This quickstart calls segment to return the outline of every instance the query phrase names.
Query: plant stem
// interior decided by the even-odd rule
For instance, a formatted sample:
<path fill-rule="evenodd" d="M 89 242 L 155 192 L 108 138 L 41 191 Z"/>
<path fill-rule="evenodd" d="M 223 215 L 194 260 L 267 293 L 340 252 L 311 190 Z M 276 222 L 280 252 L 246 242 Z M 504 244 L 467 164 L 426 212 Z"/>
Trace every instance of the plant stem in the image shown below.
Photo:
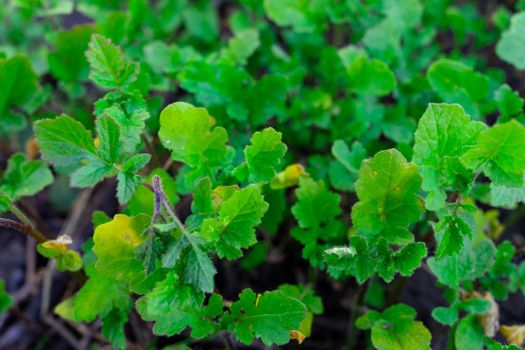
<path fill-rule="evenodd" d="M 22 223 L 17 222 L 12 220 L 1 218 L 1 226 L 12 228 L 30 236 L 34 238 L 38 243 L 42 243 L 48 240 L 38 229 L 37 230 L 27 216 L 19 209 L 13 204 L 10 208 L 11 211 Z"/>
<path fill-rule="evenodd" d="M 150 154 L 152 158 L 152 161 L 155 168 L 159 167 L 159 160 L 156 152 L 153 146 L 149 140 L 148 139 L 146 135 L 142 134 L 142 138 L 145 144 L 146 148 Z"/>
<path fill-rule="evenodd" d="M 187 230 L 182 222 L 178 217 L 174 209 L 169 202 L 166 196 L 162 187 L 161 180 L 159 176 L 154 176 L 152 181 L 153 187 L 155 194 L 163 205 L 166 211 L 170 217 L 174 220 L 177 225 L 183 231 L 184 235 L 188 236 L 191 234 Z"/>
<path fill-rule="evenodd" d="M 406 277 L 400 276 L 397 278 L 389 285 L 387 298 L 386 303 L 387 306 L 390 306 L 396 304 L 399 300 L 408 279 Z"/>
<path fill-rule="evenodd" d="M 223 333 L 221 338 L 222 338 L 225 348 L 225 350 L 235 350 L 236 348 L 235 344 L 232 341 L 228 333 L 224 332 L 226 333 Z"/>
<path fill-rule="evenodd" d="M 363 285 L 359 287 L 358 293 L 356 298 L 356 302 L 354 303 L 354 307 L 352 308 L 348 325 L 348 334 L 346 348 L 348 350 L 352 350 L 354 349 L 358 339 L 359 331 L 355 326 L 355 322 L 357 319 L 361 309 L 364 304 L 366 293 L 370 284 L 371 279 L 368 279 Z"/>
<path fill-rule="evenodd" d="M 4 227 L 13 229 L 23 233 L 33 238 L 39 243 L 43 243 L 49 240 L 33 225 L 31 220 L 17 207 L 13 203 L 10 208 L 10 210 L 22 223 L 16 221 L 4 218 L 0 218 L 0 227 Z M 79 271 L 68 271 L 80 284 L 86 281 L 85 275 Z M 71 230 L 76 226 L 76 221 L 80 216 L 80 212 L 75 215 L 74 223 L 69 223 L 66 227 Z"/>
<path fill-rule="evenodd" d="M 17 202 L 18 209 L 22 211 L 28 218 L 32 222 L 34 227 L 38 229 L 46 238 L 46 239 L 50 239 L 50 237 L 53 237 L 53 233 L 50 230 L 46 225 L 38 213 L 29 205 L 22 199 Z"/>

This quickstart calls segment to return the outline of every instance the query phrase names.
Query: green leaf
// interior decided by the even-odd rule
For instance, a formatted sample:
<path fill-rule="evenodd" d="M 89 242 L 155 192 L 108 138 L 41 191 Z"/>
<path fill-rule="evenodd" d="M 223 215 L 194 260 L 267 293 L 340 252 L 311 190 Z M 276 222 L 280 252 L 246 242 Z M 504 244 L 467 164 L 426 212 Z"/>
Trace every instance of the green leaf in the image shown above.
<path fill-rule="evenodd" d="M 423 12 L 423 6 L 419 0 L 382 0 L 383 6 L 382 10 L 385 15 L 389 18 L 403 31 L 416 27 L 420 24 Z"/>
<path fill-rule="evenodd" d="M 97 153 L 91 133 L 79 122 L 68 116 L 64 115 L 51 119 L 46 119 L 38 121 L 34 124 L 34 130 L 36 135 L 36 139 L 45 159 L 51 162 L 53 165 L 61 167 L 72 167 L 76 169 L 82 165 L 87 160 L 91 160 Z"/>
<path fill-rule="evenodd" d="M 204 249 L 203 246 L 205 242 L 201 235 L 193 233 L 188 234 L 183 231 L 182 235 L 174 242 L 169 245 L 162 259 L 162 266 L 167 268 L 178 267 L 183 281 L 187 284 L 193 286 L 196 290 L 209 293 L 213 292 L 214 286 L 214 276 L 217 272 L 212 261 Z"/>
<path fill-rule="evenodd" d="M 376 235 L 381 233 L 392 243 L 398 242 L 400 230 L 404 232 L 401 240 L 406 241 L 406 230 L 409 224 L 416 222 L 423 210 L 423 202 L 417 195 L 421 185 L 421 178 L 415 164 L 407 162 L 405 158 L 395 149 L 380 151 L 373 158 L 364 161 L 359 173 L 359 178 L 356 183 L 355 187 L 359 202 L 355 204 L 352 210 L 352 221 L 359 231 L 368 235 Z"/>
<path fill-rule="evenodd" d="M 483 340 L 484 332 L 479 320 L 475 315 L 468 315 L 459 322 L 456 330 L 455 337 L 455 345 L 456 349 L 461 350 L 483 350 Z"/>
<path fill-rule="evenodd" d="M 495 207 L 514 208 L 520 203 L 525 203 L 525 176 L 524 178 L 524 185 L 518 188 L 516 187 L 498 186 L 491 183 L 490 188 L 490 201 L 491 205 Z"/>
<path fill-rule="evenodd" d="M 521 350 L 521 348 L 513 344 L 502 345 L 496 341 L 491 339 L 487 337 L 484 337 L 485 344 L 487 345 L 487 350 Z"/>
<path fill-rule="evenodd" d="M 502 117 L 504 118 L 508 118 L 519 115 L 523 113 L 523 109 L 524 101 L 517 92 L 513 91 L 507 84 L 503 84 L 495 93 L 495 99 Z"/>
<path fill-rule="evenodd" d="M 305 228 L 317 228 L 322 226 L 333 220 L 337 216 L 341 214 L 340 201 L 340 196 L 328 190 L 322 181 L 314 181 L 312 178 L 303 176 L 299 178 L 299 186 L 295 193 L 297 200 L 291 210 L 294 216 L 298 222 L 300 227 Z"/>
<path fill-rule="evenodd" d="M 137 154 L 132 157 L 126 160 L 122 165 L 117 177 L 118 181 L 117 190 L 117 197 L 120 204 L 124 204 L 128 202 L 132 197 L 138 185 L 142 184 L 142 177 L 136 174 L 137 172 L 149 163 L 151 156 L 148 154 Z"/>
<path fill-rule="evenodd" d="M 388 308 L 380 314 L 378 312 L 372 311 L 357 319 L 356 326 L 361 329 L 371 329 L 372 333 L 372 343 L 377 350 L 419 350 L 430 349 L 431 334 L 422 322 L 415 321 L 416 313 L 414 309 L 403 304 L 398 304 Z"/>
<path fill-rule="evenodd" d="M 255 51 L 260 45 L 259 33 L 257 30 L 249 28 L 235 33 L 235 36 L 228 41 L 228 49 L 232 54 L 235 58 L 238 63 L 242 64 L 246 64 L 247 60 Z"/>
<path fill-rule="evenodd" d="M 125 333 L 124 326 L 128 321 L 127 312 L 123 312 L 119 310 L 113 310 L 102 319 L 102 335 L 108 339 L 111 343 L 113 349 L 118 350 L 126 350 L 126 337 Z"/>
<path fill-rule="evenodd" d="M 61 271 L 76 271 L 82 268 L 82 259 L 78 253 L 68 248 L 68 245 L 73 244 L 70 236 L 62 235 L 53 240 L 49 240 L 38 245 L 37 249 L 40 254 L 48 258 L 52 258 L 56 259 L 57 269 Z"/>
<path fill-rule="evenodd" d="M 439 240 L 438 248 L 436 252 L 436 258 L 440 259 L 445 256 L 451 256 L 459 253 L 463 246 L 463 242 L 465 238 L 472 238 L 473 234 L 472 230 L 464 221 L 461 217 L 454 215 L 448 215 L 441 218 L 434 231 L 439 234 Z"/>
<path fill-rule="evenodd" d="M 129 291 L 125 283 L 120 283 L 97 272 L 92 271 L 88 280 L 75 295 L 73 300 L 74 306 L 74 319 L 78 322 L 92 322 L 98 317 L 102 318 L 109 314 L 112 310 L 116 309 L 125 311 L 131 309 L 131 299 Z"/>
<path fill-rule="evenodd" d="M 167 238 L 165 234 L 160 234 L 161 232 L 156 233 L 152 229 L 142 244 L 137 247 L 139 257 L 143 262 L 145 274 L 148 276 L 152 274 L 156 269 L 158 265 L 158 262 L 165 253 L 167 249 Z"/>
<path fill-rule="evenodd" d="M 492 305 L 491 301 L 484 298 L 470 298 L 469 300 L 463 301 L 458 305 L 460 309 L 465 311 L 470 314 L 475 314 L 482 315 L 487 313 L 491 309 Z"/>
<path fill-rule="evenodd" d="M 69 30 L 59 31 L 56 36 L 55 43 L 55 50 L 48 54 L 48 61 L 50 73 L 59 81 L 69 83 L 76 83 L 87 79 L 89 72 L 89 66 L 84 52 L 88 49 L 89 40 L 95 28 L 91 25 L 77 25 Z"/>
<path fill-rule="evenodd" d="M 516 252 L 516 248 L 510 241 L 506 240 L 499 244 L 496 252 L 494 265 L 492 267 L 491 272 L 498 276 L 505 276 L 509 274 L 514 270 L 514 266 L 511 262 Z"/>
<path fill-rule="evenodd" d="M 371 276 L 375 269 L 376 265 L 366 239 L 360 236 L 352 236 L 350 239 L 350 245 L 347 247 L 337 247 L 329 249 L 325 251 L 325 258 L 328 265 L 328 271 L 331 276 L 335 278 L 340 278 L 350 275 L 355 277 L 360 284 L 367 280 Z"/>
<path fill-rule="evenodd" d="M 520 290 L 523 294 L 525 290 L 525 263 L 521 262 L 515 270 L 510 274 L 509 283 L 508 287 L 509 291 L 514 292 Z"/>
<path fill-rule="evenodd" d="M 72 186 L 83 187 L 94 186 L 104 178 L 118 173 L 117 197 L 121 205 L 129 201 L 138 185 L 142 183 L 142 178 L 136 173 L 150 161 L 150 154 L 136 154 L 130 157 L 124 152 L 134 151 L 136 143 L 130 149 L 129 144 L 121 136 L 123 132 L 129 132 L 130 130 L 120 126 L 110 115 L 104 115 L 96 120 L 97 140 L 93 140 L 91 134 L 82 124 L 67 116 L 61 116 L 54 119 L 41 120 L 35 124 L 35 131 L 38 143 L 45 158 L 58 167 L 64 167 L 68 170 L 73 172 L 71 179 Z M 128 156 L 126 160 L 122 160 L 124 156 Z M 128 149 L 122 149 L 128 145 Z M 65 132 L 63 128 L 68 128 Z"/>
<path fill-rule="evenodd" d="M 124 88 L 128 86 L 136 80 L 139 70 L 139 65 L 134 62 L 130 62 L 124 55 L 121 49 L 112 43 L 110 39 L 104 37 L 98 34 L 93 34 L 89 43 L 89 48 L 85 53 L 91 69 L 90 78 L 98 85 L 103 88 L 107 89 Z"/>
<path fill-rule="evenodd" d="M 11 296 L 7 293 L 4 280 L 0 279 L 0 314 L 5 312 L 10 308 L 13 303 L 13 300 Z"/>
<path fill-rule="evenodd" d="M 260 338 L 265 345 L 269 346 L 273 344 L 280 345 L 286 344 L 290 339 L 290 331 L 299 329 L 299 325 L 306 315 L 306 308 L 304 304 L 298 300 L 287 296 L 282 291 L 275 291 L 267 292 L 258 295 L 250 289 L 245 289 L 239 296 L 239 300 L 233 303 L 223 320 L 228 330 L 232 332 L 239 341 L 246 344 L 251 344 L 255 337 Z"/>
<path fill-rule="evenodd" d="M 518 69 L 523 70 L 525 69 L 525 63 L 523 59 L 525 55 L 525 12 L 520 12 L 512 15 L 510 28 L 501 35 L 501 37 L 496 46 L 496 55 L 503 60 L 513 65 Z"/>
<path fill-rule="evenodd" d="M 311 1 L 295 0 L 264 0 L 264 8 L 267 16 L 273 21 L 280 26 L 291 26 L 295 32 L 306 33 L 322 31 L 326 25 L 325 18 L 324 2 L 316 0 Z"/>
<path fill-rule="evenodd" d="M 478 139 L 477 147 L 464 154 L 461 158 L 462 163 L 468 168 L 476 172 L 482 171 L 489 177 L 493 184 L 497 186 L 501 185 L 511 187 L 519 187 L 523 185 L 523 180 L 525 169 L 525 127 L 520 124 L 517 121 L 513 120 L 506 123 L 493 126 L 480 134 Z"/>
<path fill-rule="evenodd" d="M 449 103 L 457 103 L 463 106 L 468 113 L 476 118 L 480 117 L 479 103 L 487 99 L 489 94 L 489 80 L 484 76 L 461 62 L 442 58 L 432 63 L 427 72 L 427 78 L 432 88 L 443 101 Z"/>
<path fill-rule="evenodd" d="M 431 210 L 441 209 L 445 204 L 447 190 L 459 190 L 471 182 L 474 175 L 472 171 L 464 168 L 459 159 L 464 153 L 476 146 L 477 137 L 486 127 L 483 123 L 472 121 L 459 104 L 435 104 L 431 103 L 419 121 L 415 137 L 413 161 L 417 165 L 423 179 L 423 188 L 428 194 L 426 198 L 426 207 Z"/>
<path fill-rule="evenodd" d="M 204 300 L 204 295 L 196 292 L 188 285 L 183 285 L 174 273 L 169 273 L 164 281 L 158 282 L 153 290 L 138 300 L 136 304 L 137 309 L 143 319 L 147 321 L 156 321 L 153 330 L 155 334 L 171 336 L 178 334 L 190 326 L 192 338 L 203 338 L 216 333 L 219 329 L 218 317 L 222 316 L 223 312 L 223 301 L 221 296 L 214 294 L 210 297 L 207 305 L 202 305 Z"/>
<path fill-rule="evenodd" d="M 115 171 L 112 161 L 119 152 L 118 135 L 118 126 L 109 118 L 104 118 L 97 120 L 97 129 L 100 133 L 100 148 L 97 149 L 90 132 L 80 123 L 67 115 L 63 115 L 53 119 L 46 119 L 36 122 L 34 127 L 37 141 L 45 159 L 49 161 L 54 165 L 72 171 L 71 185 L 75 187 L 86 187 L 93 186 L 99 182 L 105 177 L 113 175 Z"/>
<path fill-rule="evenodd" d="M 228 137 L 225 129 L 221 127 L 212 127 L 213 120 L 204 108 L 197 108 L 188 103 L 180 102 L 176 102 L 163 109 L 160 116 L 160 125 L 159 136 L 165 148 L 169 149 L 172 153 L 173 159 L 184 163 L 193 168 L 199 168 L 203 170 L 219 166 L 224 160 L 227 152 L 226 143 Z"/>
<path fill-rule="evenodd" d="M 128 312 L 132 306 L 130 293 L 126 282 L 119 282 L 98 272 L 95 267 L 96 257 L 92 252 L 93 241 L 89 240 L 84 246 L 84 269 L 89 278 L 74 296 L 64 301 L 66 305 L 56 307 L 61 309 L 67 314 L 59 313 L 62 317 L 69 316 L 66 318 L 78 322 L 93 322 L 97 317 L 102 318 L 114 310 L 119 310 L 124 312 Z M 60 311 L 55 308 L 55 312 Z"/>
<path fill-rule="evenodd" d="M 197 1 L 190 3 L 183 3 L 180 5 L 185 27 L 191 36 L 199 40 L 209 43 L 218 38 L 219 34 L 219 21 L 216 9 L 213 3 L 206 1 Z M 167 12 L 172 8 L 173 4 L 169 4 L 166 10 Z"/>
<path fill-rule="evenodd" d="M 0 183 L 0 191 L 14 201 L 15 201 L 24 196 L 31 196 L 39 192 L 50 184 L 52 184 L 54 179 L 52 174 L 48 167 L 44 162 L 37 160 L 33 160 L 29 161 L 23 153 L 16 153 L 9 158 L 7 168 Z"/>
<path fill-rule="evenodd" d="M 246 162 L 250 175 L 251 180 L 255 182 L 268 182 L 273 178 L 276 172 L 275 169 L 280 163 L 286 152 L 287 148 L 285 144 L 281 142 L 282 134 L 276 131 L 272 128 L 267 128 L 260 132 L 255 132 L 252 136 L 250 145 L 246 146 L 244 153 L 245 153 Z"/>
<path fill-rule="evenodd" d="M 285 295 L 299 300 L 306 306 L 308 310 L 315 314 L 322 314 L 324 311 L 322 300 L 320 297 L 316 296 L 315 291 L 311 287 L 305 286 L 301 284 L 297 285 L 287 284 L 283 284 L 278 287 L 278 290 L 282 291 Z"/>
<path fill-rule="evenodd" d="M 5 134 L 18 131 L 24 128 L 25 122 L 24 116 L 13 111 L 14 107 L 24 110 L 26 106 L 34 97 L 38 89 L 38 78 L 36 74 L 33 70 L 29 61 L 25 56 L 19 56 L 17 55 L 10 58 L 0 58 L 0 91 L 2 91 L 0 98 L 0 134 Z"/>
<path fill-rule="evenodd" d="M 248 89 L 253 87 L 253 78 L 243 68 L 224 63 L 213 64 L 202 60 L 193 60 L 187 63 L 178 76 L 182 87 L 186 90 L 194 94 L 197 102 L 207 107 L 218 106 L 226 106 L 227 114 L 233 119 L 243 121 L 247 120 L 248 107 L 242 102 Z M 258 99 L 265 99 L 259 94 Z"/>
<path fill-rule="evenodd" d="M 357 179 L 358 173 L 361 163 L 366 157 L 366 151 L 362 144 L 358 141 L 354 141 L 350 149 L 346 143 L 342 140 L 336 140 L 331 147 L 331 152 L 337 161 L 331 161 L 329 168 L 329 174 L 330 182 L 334 188 L 344 191 L 353 191 L 353 182 Z"/>
<path fill-rule="evenodd" d="M 494 257 L 496 250 L 492 241 L 484 240 L 474 243 L 469 239 L 464 239 L 464 245 L 459 254 L 444 257 L 439 259 L 432 257 L 427 260 L 427 263 L 434 275 L 438 278 L 439 282 L 455 289 L 459 288 L 460 284 L 465 281 L 472 281 L 484 275 L 492 266 L 494 262 Z"/>
<path fill-rule="evenodd" d="M 221 204 L 217 218 L 210 218 L 205 220 L 202 225 L 203 234 L 213 240 L 219 257 L 231 259 L 239 258 L 242 254 L 241 249 L 249 248 L 257 242 L 254 227 L 260 224 L 261 220 L 268 208 L 268 204 L 264 200 L 259 188 L 255 185 L 251 185 L 235 192 Z"/>
<path fill-rule="evenodd" d="M 436 307 L 432 312 L 432 316 L 435 320 L 444 325 L 448 325 L 450 326 L 456 323 L 458 319 L 458 311 L 454 308 Z"/>
<path fill-rule="evenodd" d="M 131 154 L 135 153 L 137 147 L 141 141 L 141 136 L 145 128 L 145 123 L 150 117 L 147 104 L 139 91 L 135 90 L 130 93 L 117 91 L 106 94 L 103 98 L 96 101 L 94 114 L 99 118 L 107 116 L 111 117 L 120 127 L 120 138 L 122 152 Z"/>
<path fill-rule="evenodd" d="M 389 68 L 387 64 L 377 59 L 371 59 L 362 51 L 354 47 L 348 47 L 340 50 L 339 55 L 344 65 L 347 72 L 347 78 L 350 85 L 350 89 L 359 94 L 365 94 L 380 96 L 387 95 L 396 87 L 397 83 L 394 74 Z"/>
<path fill-rule="evenodd" d="M 97 149 L 99 157 L 105 162 L 109 164 L 114 164 L 119 160 L 120 154 L 120 130 L 118 125 L 112 118 L 108 117 L 102 117 L 97 120 L 96 127 L 97 132 L 99 139 L 99 145 Z"/>
<path fill-rule="evenodd" d="M 9 210 L 11 206 L 11 200 L 6 195 L 0 194 L 0 214 Z"/>
<path fill-rule="evenodd" d="M 396 273 L 398 273 L 403 276 L 411 276 L 416 268 L 420 266 L 422 260 L 427 254 L 427 250 L 425 244 L 422 242 L 416 242 L 408 243 L 398 250 L 392 250 L 388 245 L 385 239 L 380 239 L 376 246 L 378 255 L 377 260 L 377 265 L 376 269 L 379 276 L 383 278 L 388 283 L 390 283 L 394 277 Z"/>
<path fill-rule="evenodd" d="M 181 51 L 176 45 L 168 45 L 162 41 L 153 41 L 147 43 L 143 48 L 145 62 L 149 64 L 154 72 L 159 73 L 169 73 L 171 74 L 177 72 L 182 62 Z"/>

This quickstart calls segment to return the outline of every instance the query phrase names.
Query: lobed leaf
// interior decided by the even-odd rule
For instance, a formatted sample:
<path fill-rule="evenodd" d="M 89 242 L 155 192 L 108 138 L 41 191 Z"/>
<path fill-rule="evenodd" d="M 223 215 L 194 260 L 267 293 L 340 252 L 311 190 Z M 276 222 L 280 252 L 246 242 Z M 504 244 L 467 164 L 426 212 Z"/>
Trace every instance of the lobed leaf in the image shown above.
<path fill-rule="evenodd" d="M 409 240 L 410 234 L 406 232 L 407 226 L 417 221 L 423 210 L 423 202 L 417 195 L 422 182 L 415 163 L 407 163 L 406 159 L 395 149 L 385 151 L 380 151 L 373 158 L 364 161 L 359 173 L 359 177 L 355 185 L 356 192 L 359 200 L 352 209 L 352 219 L 355 226 L 363 233 L 369 235 L 376 235 L 381 234 L 392 243 Z"/>

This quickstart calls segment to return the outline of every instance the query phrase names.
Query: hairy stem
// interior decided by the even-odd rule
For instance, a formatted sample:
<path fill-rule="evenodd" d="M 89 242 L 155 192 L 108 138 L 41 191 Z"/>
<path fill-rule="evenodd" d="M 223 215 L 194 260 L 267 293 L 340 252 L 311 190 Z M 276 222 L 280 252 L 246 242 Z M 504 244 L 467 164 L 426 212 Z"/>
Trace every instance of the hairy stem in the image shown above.
<path fill-rule="evenodd" d="M 167 213 L 174 221 L 177 225 L 183 232 L 186 236 L 190 235 L 185 226 L 176 214 L 175 209 L 171 205 L 162 187 L 161 180 L 159 176 L 154 176 L 152 181 L 153 185 L 153 189 L 155 193 L 156 199 L 157 201 L 157 195 L 160 202 L 165 209 Z"/>
<path fill-rule="evenodd" d="M 46 238 L 42 233 L 36 229 L 25 215 L 17 208 L 13 205 L 10 210 L 23 222 L 21 223 L 13 220 L 2 218 L 0 218 L 0 226 L 3 227 L 10 228 L 30 236 L 35 239 L 38 243 L 42 243 L 48 240 Z"/>

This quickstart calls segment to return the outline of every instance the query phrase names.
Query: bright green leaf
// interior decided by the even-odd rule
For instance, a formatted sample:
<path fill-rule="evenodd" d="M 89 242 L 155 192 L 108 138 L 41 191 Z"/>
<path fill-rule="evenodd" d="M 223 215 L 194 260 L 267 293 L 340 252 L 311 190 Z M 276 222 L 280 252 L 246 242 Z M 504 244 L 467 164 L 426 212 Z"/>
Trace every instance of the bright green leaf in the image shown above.
<path fill-rule="evenodd" d="M 257 182 L 268 182 L 275 176 L 275 169 L 280 163 L 287 149 L 286 145 L 281 142 L 282 137 L 281 133 L 277 132 L 272 128 L 267 128 L 260 132 L 255 132 L 252 136 L 250 145 L 246 146 L 245 151 L 246 162 L 252 181 Z"/>
<path fill-rule="evenodd" d="M 375 235 L 382 233 L 392 241 L 396 241 L 400 228 L 403 232 L 408 225 L 417 221 L 423 209 L 423 202 L 417 195 L 421 185 L 421 178 L 415 164 L 407 162 L 405 158 L 395 149 L 380 151 L 373 158 L 364 161 L 359 173 L 359 178 L 355 185 L 356 193 L 360 201 L 352 208 L 352 219 L 355 226 L 363 233 L 370 235 Z"/>
<path fill-rule="evenodd" d="M 225 257 L 229 259 L 233 259 L 242 256 L 242 249 L 248 248 L 257 242 L 254 227 L 261 223 L 261 220 L 268 207 L 259 189 L 255 185 L 251 185 L 243 189 L 236 191 L 220 205 L 218 219 L 211 218 L 204 221 L 203 226 L 203 233 L 214 240 L 217 252 L 220 258 Z"/>
<path fill-rule="evenodd" d="M 466 111 L 475 118 L 480 118 L 479 103 L 483 101 L 489 97 L 489 80 L 484 76 L 461 62 L 448 59 L 439 59 L 431 64 L 427 72 L 427 78 L 432 88 L 444 102 L 461 104 Z"/>
<path fill-rule="evenodd" d="M 452 104 L 430 104 L 420 120 L 415 135 L 413 162 L 417 165 L 423 179 L 423 189 L 428 192 L 426 203 L 427 209 L 436 210 L 445 205 L 446 195 L 447 190 L 459 190 L 471 182 L 474 175 L 471 171 L 464 168 L 458 158 L 466 152 L 476 146 L 477 135 L 487 128 L 483 123 L 472 121 L 460 105 Z"/>
<path fill-rule="evenodd" d="M 163 144 L 167 149 L 171 150 L 173 159 L 186 163 L 191 167 L 210 167 L 220 165 L 226 155 L 227 148 L 225 144 L 227 140 L 227 133 L 225 129 L 220 127 L 212 127 L 213 121 L 204 108 L 197 108 L 187 103 L 181 102 L 176 102 L 163 109 L 160 116 L 160 125 L 159 136 Z"/>
<path fill-rule="evenodd" d="M 525 127 L 514 120 L 506 123 L 496 125 L 486 130 L 479 135 L 478 140 L 477 147 L 470 150 L 461 157 L 462 163 L 468 168 L 476 172 L 483 171 L 491 180 L 494 185 L 501 185 L 511 187 L 519 187 L 523 185 L 523 178 L 525 170 Z"/>
<path fill-rule="evenodd" d="M 112 43 L 110 39 L 104 37 L 98 34 L 93 34 L 89 43 L 89 48 L 85 53 L 91 69 L 90 78 L 102 88 L 110 89 L 127 87 L 131 83 L 136 80 L 139 71 L 139 67 L 137 63 L 131 62 L 125 57 L 121 49 Z"/>
<path fill-rule="evenodd" d="M 22 153 L 16 153 L 10 157 L 7 168 L 0 183 L 0 191 L 9 197 L 10 199 L 15 201 L 24 196 L 31 196 L 39 192 L 44 188 L 53 183 L 54 178 L 48 167 L 44 162 L 37 160 L 27 160 L 26 156 Z"/>
<path fill-rule="evenodd" d="M 303 303 L 296 299 L 286 296 L 282 291 L 276 291 L 266 292 L 259 296 L 250 289 L 245 289 L 239 296 L 239 300 L 233 303 L 228 314 L 225 317 L 225 325 L 235 336 L 240 341 L 246 344 L 251 344 L 255 337 L 260 338 L 264 344 L 269 346 L 273 344 L 280 345 L 286 344 L 290 339 L 290 331 L 299 329 L 299 325 L 306 315 L 306 308 Z"/>
<path fill-rule="evenodd" d="M 183 332 L 187 327 L 191 327 L 191 336 L 194 338 L 203 338 L 215 333 L 219 330 L 219 324 L 217 318 L 223 314 L 223 304 L 222 297 L 216 294 L 212 295 L 209 300 L 207 305 L 202 305 L 204 300 L 204 295 L 194 291 L 190 286 L 181 284 L 177 277 L 174 273 L 169 273 L 164 281 L 159 282 L 153 290 L 137 301 L 137 310 L 145 321 L 156 321 L 153 330 L 155 334 L 171 336 Z"/>
<path fill-rule="evenodd" d="M 419 350 L 430 349 L 431 334 L 422 322 L 415 321 L 416 313 L 414 309 L 403 304 L 398 304 L 388 308 L 380 314 L 374 311 L 370 312 L 373 317 L 365 315 L 359 318 L 356 323 L 357 327 L 361 329 L 371 329 L 372 333 L 372 343 L 377 350 Z"/>

